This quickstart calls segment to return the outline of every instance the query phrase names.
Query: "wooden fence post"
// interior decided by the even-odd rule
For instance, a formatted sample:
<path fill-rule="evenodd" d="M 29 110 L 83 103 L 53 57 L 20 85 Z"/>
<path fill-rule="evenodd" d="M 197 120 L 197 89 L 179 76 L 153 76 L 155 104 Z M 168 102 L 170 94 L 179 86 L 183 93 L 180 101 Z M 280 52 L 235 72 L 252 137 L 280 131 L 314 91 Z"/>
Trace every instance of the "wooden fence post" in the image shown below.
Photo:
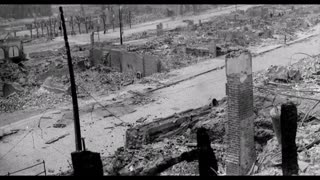
<path fill-rule="evenodd" d="M 299 170 L 297 158 L 297 149 L 295 141 L 296 137 L 297 127 L 297 120 L 298 118 L 296 105 L 291 102 L 289 102 L 285 104 L 282 104 L 281 109 L 280 122 L 281 120 L 281 139 L 282 151 L 281 149 L 282 155 L 282 167 L 283 175 L 285 176 L 298 175 L 298 170 Z"/>
<path fill-rule="evenodd" d="M 198 153 L 199 159 L 199 170 L 200 176 L 217 176 L 218 166 L 216 158 L 212 148 L 211 148 L 209 136 L 207 133 L 207 130 L 204 128 L 199 128 L 197 131 L 197 144 L 199 155 Z"/>

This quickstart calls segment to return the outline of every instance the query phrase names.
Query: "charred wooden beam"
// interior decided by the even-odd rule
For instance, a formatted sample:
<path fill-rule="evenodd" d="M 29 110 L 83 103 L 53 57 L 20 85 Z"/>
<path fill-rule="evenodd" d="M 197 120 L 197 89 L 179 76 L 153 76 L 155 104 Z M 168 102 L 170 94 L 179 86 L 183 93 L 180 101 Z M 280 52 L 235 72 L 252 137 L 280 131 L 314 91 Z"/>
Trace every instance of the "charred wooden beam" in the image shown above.
<path fill-rule="evenodd" d="M 209 136 L 206 129 L 204 128 L 199 128 L 197 131 L 197 144 L 199 155 L 198 153 L 199 169 L 200 176 L 217 176 L 218 167 L 217 160 L 214 153 L 213 149 L 211 148 Z"/>
<path fill-rule="evenodd" d="M 124 176 L 154 176 L 158 175 L 174 165 L 184 161 L 191 162 L 197 160 L 199 152 L 197 149 L 195 149 L 190 151 L 182 153 L 180 156 L 176 157 L 170 157 L 163 159 L 163 160 L 153 164 L 153 165 L 147 167 L 141 168 L 139 168 L 135 170 L 130 172 L 126 172 L 120 173 L 117 175 Z"/>
<path fill-rule="evenodd" d="M 280 122 L 281 120 L 281 129 L 282 161 L 282 167 L 283 175 L 285 176 L 298 175 L 298 170 L 299 170 L 297 158 L 297 148 L 295 140 L 296 139 L 297 125 L 297 118 L 298 120 L 297 110 L 296 106 L 291 102 L 284 104 L 282 104 L 281 109 Z"/>
<path fill-rule="evenodd" d="M 164 118 L 159 119 L 152 122 L 140 125 L 130 128 L 126 132 L 126 140 L 125 147 L 130 149 L 139 148 L 143 146 L 141 145 L 147 144 L 161 140 L 168 137 L 181 134 L 194 125 L 200 120 L 201 120 L 202 116 L 209 114 L 211 112 L 211 108 L 209 106 L 205 106 L 205 107 L 189 110 Z"/>

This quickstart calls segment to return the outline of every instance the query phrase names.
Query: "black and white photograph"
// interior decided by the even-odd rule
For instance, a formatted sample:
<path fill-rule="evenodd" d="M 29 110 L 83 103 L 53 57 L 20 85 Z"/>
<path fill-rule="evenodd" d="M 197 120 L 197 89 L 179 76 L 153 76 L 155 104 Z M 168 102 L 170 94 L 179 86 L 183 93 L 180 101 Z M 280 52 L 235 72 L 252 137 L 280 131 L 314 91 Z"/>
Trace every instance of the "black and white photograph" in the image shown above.
<path fill-rule="evenodd" d="M 320 4 L 203 4 L 169 4 L 127 3 L 106 2 L 87 4 L 80 2 L 61 4 L 53 2 L 49 4 L 0 4 L 0 176 L 291 176 L 320 175 Z"/>

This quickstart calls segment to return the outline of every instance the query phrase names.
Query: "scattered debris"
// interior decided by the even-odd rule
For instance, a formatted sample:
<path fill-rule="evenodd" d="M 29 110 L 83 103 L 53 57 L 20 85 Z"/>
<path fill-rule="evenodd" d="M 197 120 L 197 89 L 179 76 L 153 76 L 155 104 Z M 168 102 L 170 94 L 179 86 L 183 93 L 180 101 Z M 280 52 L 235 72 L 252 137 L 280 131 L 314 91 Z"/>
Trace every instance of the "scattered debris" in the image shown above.
<path fill-rule="evenodd" d="M 18 133 L 20 130 L 21 129 L 12 129 L 8 131 L 4 129 L 1 129 L 0 132 L 0 140 L 7 136 Z"/>
<path fill-rule="evenodd" d="M 44 143 L 47 144 L 51 144 L 71 134 L 69 133 L 64 134 L 62 135 L 51 139 Z"/>

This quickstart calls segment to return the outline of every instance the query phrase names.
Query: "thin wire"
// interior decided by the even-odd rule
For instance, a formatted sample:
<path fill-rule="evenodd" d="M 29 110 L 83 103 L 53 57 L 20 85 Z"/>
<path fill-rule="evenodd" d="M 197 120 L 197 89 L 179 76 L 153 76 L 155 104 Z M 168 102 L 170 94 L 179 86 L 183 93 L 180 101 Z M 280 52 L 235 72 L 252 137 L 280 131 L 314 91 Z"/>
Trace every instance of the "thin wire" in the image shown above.
<path fill-rule="evenodd" d="M 93 103 L 91 113 L 91 121 L 93 121 L 92 115 L 94 108 L 95 105 Z"/>
<path fill-rule="evenodd" d="M 302 97 L 294 95 L 287 94 L 274 91 L 275 90 L 270 90 L 270 88 L 259 87 L 257 86 L 253 86 L 254 88 L 263 89 L 270 92 L 271 93 L 276 95 L 280 95 L 285 96 L 298 98 L 310 100 L 316 101 L 320 101 L 320 99 L 313 98 L 309 97 Z"/>
<path fill-rule="evenodd" d="M 219 174 L 216 170 L 211 167 L 210 168 L 216 175 L 220 175 Z"/>
<path fill-rule="evenodd" d="M 73 168 L 72 164 L 69 162 L 70 158 L 69 155 L 66 154 L 62 152 L 53 146 L 48 146 L 50 147 L 56 151 L 57 152 L 66 157 L 67 157 L 67 163 L 69 164 L 70 168 Z M 42 139 L 44 143 L 45 139 L 42 138 L 44 137 L 42 137 L 37 134 L 36 135 Z"/>
<path fill-rule="evenodd" d="M 22 138 L 8 151 L 2 156 L 1 155 L 0 159 L 2 159 L 8 154 L 21 142 L 23 141 L 21 140 L 24 140 L 28 134 L 29 134 L 34 130 L 32 129 Z"/>
<path fill-rule="evenodd" d="M 46 111 L 50 109 L 51 108 L 47 108 L 41 112 L 42 114 L 40 118 L 39 119 L 38 124 L 38 128 L 42 129 L 40 127 L 41 120 L 46 112 Z"/>
<path fill-rule="evenodd" d="M 41 112 L 43 113 L 40 118 L 38 122 L 38 127 L 41 131 L 41 137 L 43 137 L 43 130 L 40 126 L 41 119 L 42 119 L 47 110 L 51 109 L 52 108 L 48 108 L 43 111 Z"/>
<path fill-rule="evenodd" d="M 64 153 L 55 148 L 56 147 L 50 146 L 52 148 L 64 156 L 68 157 L 69 159 L 69 156 L 68 156 Z M 44 143 L 45 140 L 46 139 L 44 139 L 40 136 L 37 134 L 36 135 L 42 139 Z"/>
<path fill-rule="evenodd" d="M 35 149 L 35 145 L 34 138 L 33 133 L 34 135 L 34 131 L 32 131 L 32 135 L 31 133 L 33 145 L 33 149 Z"/>
<path fill-rule="evenodd" d="M 318 55 L 315 55 L 313 56 L 306 53 L 300 52 L 299 52 L 292 54 L 292 56 L 290 58 L 290 64 L 292 64 L 293 56 L 299 54 L 305 55 L 311 58 L 313 58 L 314 61 L 315 57 L 316 56 Z"/>
<path fill-rule="evenodd" d="M 103 105 L 94 97 L 85 89 L 81 86 L 79 85 L 77 85 L 77 86 L 82 88 L 94 101 L 104 109 L 107 111 L 113 116 L 124 123 L 127 123 L 119 117 L 117 116 L 109 110 Z"/>

